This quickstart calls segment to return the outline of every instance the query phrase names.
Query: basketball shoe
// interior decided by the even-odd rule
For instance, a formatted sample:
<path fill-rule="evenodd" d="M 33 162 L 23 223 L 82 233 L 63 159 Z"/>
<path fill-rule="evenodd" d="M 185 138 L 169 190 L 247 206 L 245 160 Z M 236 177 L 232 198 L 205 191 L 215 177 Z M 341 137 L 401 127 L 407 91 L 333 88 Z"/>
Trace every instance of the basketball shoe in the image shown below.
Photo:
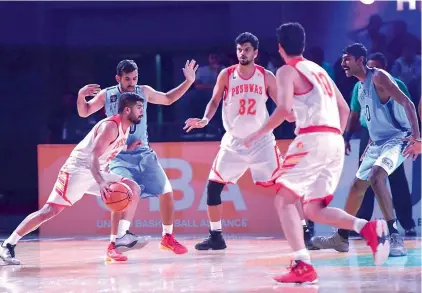
<path fill-rule="evenodd" d="M 117 250 L 114 242 L 111 242 L 108 247 L 107 249 L 106 262 L 122 262 L 127 261 L 127 257 Z"/>
<path fill-rule="evenodd" d="M 126 233 L 121 237 L 116 239 L 115 245 L 118 250 L 122 252 L 124 252 L 133 249 L 140 249 L 146 246 L 150 241 L 151 237 L 149 236 L 137 236 L 130 232 L 131 231 L 126 231 Z"/>
<path fill-rule="evenodd" d="M 164 250 L 168 250 L 172 251 L 176 254 L 184 254 L 188 251 L 186 247 L 181 244 L 176 240 L 172 234 L 168 234 L 167 232 L 162 238 L 160 244 L 160 249 Z"/>
<path fill-rule="evenodd" d="M 19 265 L 22 263 L 17 259 L 15 257 L 15 249 L 16 245 L 12 245 L 8 243 L 5 246 L 3 241 L 2 244 L 0 246 L 0 258 L 3 260 L 5 264 L 10 265 Z"/>

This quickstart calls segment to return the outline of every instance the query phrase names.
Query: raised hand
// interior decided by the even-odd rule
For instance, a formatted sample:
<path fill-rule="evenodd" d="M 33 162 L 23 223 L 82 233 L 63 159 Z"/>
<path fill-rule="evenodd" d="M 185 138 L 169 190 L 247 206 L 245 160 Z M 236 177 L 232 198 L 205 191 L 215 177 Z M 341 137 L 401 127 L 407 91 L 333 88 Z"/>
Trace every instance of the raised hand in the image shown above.
<path fill-rule="evenodd" d="M 96 84 L 89 84 L 87 85 L 86 85 L 79 90 L 79 95 L 82 95 L 86 97 L 89 96 L 95 96 L 101 90 L 100 85 Z"/>
<path fill-rule="evenodd" d="M 192 83 L 195 81 L 196 76 L 196 72 L 199 66 L 200 65 L 197 65 L 195 60 L 187 60 L 184 68 L 182 69 L 186 80 Z"/>

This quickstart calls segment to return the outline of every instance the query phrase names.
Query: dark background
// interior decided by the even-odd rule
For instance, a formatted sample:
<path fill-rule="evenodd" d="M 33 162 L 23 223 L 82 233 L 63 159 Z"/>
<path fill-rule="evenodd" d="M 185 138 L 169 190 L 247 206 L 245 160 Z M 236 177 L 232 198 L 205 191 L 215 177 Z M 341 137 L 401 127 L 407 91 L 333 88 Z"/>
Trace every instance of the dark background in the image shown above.
<path fill-rule="evenodd" d="M 227 66 L 236 62 L 234 40 L 239 33 L 249 31 L 257 35 L 260 40 L 260 54 L 257 62 L 265 67 L 270 59 L 279 67 L 282 63 L 277 53 L 275 30 L 282 22 L 299 21 L 307 30 L 307 47 L 319 46 L 325 53 L 325 62 L 334 69 L 335 80 L 348 100 L 354 80 L 344 81 L 344 74 L 335 66 L 344 47 L 353 42 L 347 32 L 367 26 L 370 15 L 378 14 L 384 22 L 382 30 L 390 42 L 400 46 L 400 42 L 394 42 L 393 27 L 397 21 L 405 21 L 409 32 L 420 40 L 421 30 L 420 1 L 412 12 L 405 3 L 403 11 L 397 11 L 396 1 L 377 2 L 366 6 L 358 1 L 298 2 L 220 2 L 0 2 L 0 99 L 1 103 L 0 130 L 1 135 L 0 152 L 1 171 L 0 182 L 0 215 L 14 215 L 20 219 L 37 208 L 37 144 L 52 143 L 77 143 L 98 119 L 102 119 L 101 112 L 91 120 L 78 118 L 76 111 L 76 96 L 79 88 L 88 83 L 98 83 L 104 88 L 115 84 L 115 67 L 121 59 L 135 59 L 140 69 L 139 82 L 163 91 L 171 89 L 183 80 L 182 67 L 187 59 L 194 58 L 202 65 L 206 65 L 209 52 L 218 54 L 223 65 Z M 221 126 L 217 118 L 208 135 L 187 137 L 182 132 L 183 121 L 189 116 L 202 114 L 209 95 L 198 94 L 194 87 L 182 100 L 169 107 L 149 105 L 148 110 L 149 135 L 152 141 L 219 140 L 221 136 Z M 291 138 L 294 125 L 286 124 L 276 132 L 278 138 Z M 9 232 L 16 226 L 9 216 L 0 226 L 0 231 Z M 414 93 L 415 104 L 419 102 L 420 82 Z M 385 47 L 385 51 L 392 64 L 396 57 Z M 184 107 L 197 98 L 194 108 Z"/>

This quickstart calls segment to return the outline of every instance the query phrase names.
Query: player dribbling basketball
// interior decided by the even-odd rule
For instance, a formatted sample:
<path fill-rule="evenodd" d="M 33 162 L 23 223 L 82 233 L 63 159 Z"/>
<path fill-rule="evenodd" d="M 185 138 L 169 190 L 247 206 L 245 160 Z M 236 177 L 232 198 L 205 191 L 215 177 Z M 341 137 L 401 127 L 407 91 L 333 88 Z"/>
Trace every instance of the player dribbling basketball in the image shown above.
<path fill-rule="evenodd" d="M 56 216 L 67 207 L 70 207 L 82 198 L 85 193 L 108 198 L 109 186 L 112 182 L 122 182 L 130 188 L 133 195 L 129 205 L 122 215 L 118 213 L 118 217 L 114 217 L 117 221 L 112 222 L 112 235 L 117 235 L 118 220 L 130 216 L 135 212 L 140 191 L 139 186 L 133 181 L 116 174 L 108 173 L 108 164 L 117 154 L 125 148 L 130 126 L 141 121 L 143 110 L 143 98 L 135 93 L 123 93 L 119 103 L 119 114 L 104 119 L 97 123 L 87 135 L 73 150 L 60 171 L 56 182 L 46 204 L 39 210 L 26 217 L 8 239 L 4 241 L 0 247 L 0 258 L 8 265 L 19 265 L 20 261 L 15 258 L 15 245 L 25 235 L 37 229 L 40 225 Z M 128 258 L 115 249 L 115 239 L 111 239 L 107 252 L 107 261 L 126 261 Z"/>

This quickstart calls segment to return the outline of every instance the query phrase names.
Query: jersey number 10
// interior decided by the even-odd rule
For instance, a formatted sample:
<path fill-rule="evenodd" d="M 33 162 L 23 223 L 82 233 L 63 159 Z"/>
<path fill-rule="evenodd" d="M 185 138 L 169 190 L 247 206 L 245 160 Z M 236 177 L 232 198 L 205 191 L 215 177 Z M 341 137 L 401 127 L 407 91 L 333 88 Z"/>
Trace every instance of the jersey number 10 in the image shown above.
<path fill-rule="evenodd" d="M 330 82 L 328 77 L 327 77 L 325 73 L 321 72 L 316 73 L 312 72 L 312 74 L 315 78 L 318 83 L 321 87 L 325 95 L 329 96 L 331 99 L 333 96 L 333 90 Z"/>

